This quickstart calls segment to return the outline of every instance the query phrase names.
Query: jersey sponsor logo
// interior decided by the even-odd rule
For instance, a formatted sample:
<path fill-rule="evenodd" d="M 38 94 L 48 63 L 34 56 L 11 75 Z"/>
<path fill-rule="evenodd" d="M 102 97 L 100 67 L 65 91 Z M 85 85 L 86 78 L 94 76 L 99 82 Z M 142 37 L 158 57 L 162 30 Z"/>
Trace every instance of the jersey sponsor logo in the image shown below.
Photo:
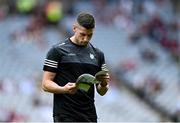
<path fill-rule="evenodd" d="M 47 66 L 55 68 L 59 67 L 58 66 L 58 62 L 52 60 L 46 59 L 45 60 L 45 61 L 44 65 Z"/>
<path fill-rule="evenodd" d="M 90 53 L 90 58 L 93 59 L 94 59 L 94 55 Z"/>

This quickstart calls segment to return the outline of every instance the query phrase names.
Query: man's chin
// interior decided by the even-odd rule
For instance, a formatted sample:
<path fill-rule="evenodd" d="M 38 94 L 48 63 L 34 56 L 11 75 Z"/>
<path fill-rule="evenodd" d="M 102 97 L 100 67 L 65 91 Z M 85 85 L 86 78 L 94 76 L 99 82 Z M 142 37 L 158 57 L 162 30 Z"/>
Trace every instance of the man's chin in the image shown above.
<path fill-rule="evenodd" d="M 89 44 L 87 43 L 81 43 L 78 45 L 83 46 L 87 46 Z"/>

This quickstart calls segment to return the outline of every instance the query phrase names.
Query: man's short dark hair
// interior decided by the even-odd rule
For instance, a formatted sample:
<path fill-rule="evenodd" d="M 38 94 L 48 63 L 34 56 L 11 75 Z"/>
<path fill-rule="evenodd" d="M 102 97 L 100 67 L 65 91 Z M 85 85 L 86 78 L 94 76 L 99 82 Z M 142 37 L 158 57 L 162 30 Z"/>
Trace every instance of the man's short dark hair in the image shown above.
<path fill-rule="evenodd" d="M 94 15 L 92 15 L 89 13 L 83 12 L 81 13 L 77 16 L 77 20 L 78 24 L 82 26 L 87 29 L 93 29 L 95 26 L 95 20 L 93 16 Z"/>

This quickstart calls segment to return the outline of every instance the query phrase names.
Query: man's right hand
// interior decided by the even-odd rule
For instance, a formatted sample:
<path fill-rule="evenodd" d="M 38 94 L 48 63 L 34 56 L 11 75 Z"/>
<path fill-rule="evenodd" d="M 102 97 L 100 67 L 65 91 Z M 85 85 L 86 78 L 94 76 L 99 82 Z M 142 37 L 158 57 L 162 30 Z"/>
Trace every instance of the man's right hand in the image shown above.
<path fill-rule="evenodd" d="M 71 82 L 67 83 L 64 87 L 64 92 L 68 94 L 75 94 L 77 90 L 77 88 L 76 83 L 72 83 Z"/>

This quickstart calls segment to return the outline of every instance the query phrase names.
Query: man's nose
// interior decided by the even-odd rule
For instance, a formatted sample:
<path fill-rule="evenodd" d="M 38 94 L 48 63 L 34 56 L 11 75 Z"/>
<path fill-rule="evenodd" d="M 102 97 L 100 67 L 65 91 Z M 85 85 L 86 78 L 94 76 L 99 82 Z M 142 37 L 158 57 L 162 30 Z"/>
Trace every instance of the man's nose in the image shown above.
<path fill-rule="evenodd" d="M 86 42 L 88 42 L 89 39 L 88 36 L 85 36 L 83 40 Z"/>

